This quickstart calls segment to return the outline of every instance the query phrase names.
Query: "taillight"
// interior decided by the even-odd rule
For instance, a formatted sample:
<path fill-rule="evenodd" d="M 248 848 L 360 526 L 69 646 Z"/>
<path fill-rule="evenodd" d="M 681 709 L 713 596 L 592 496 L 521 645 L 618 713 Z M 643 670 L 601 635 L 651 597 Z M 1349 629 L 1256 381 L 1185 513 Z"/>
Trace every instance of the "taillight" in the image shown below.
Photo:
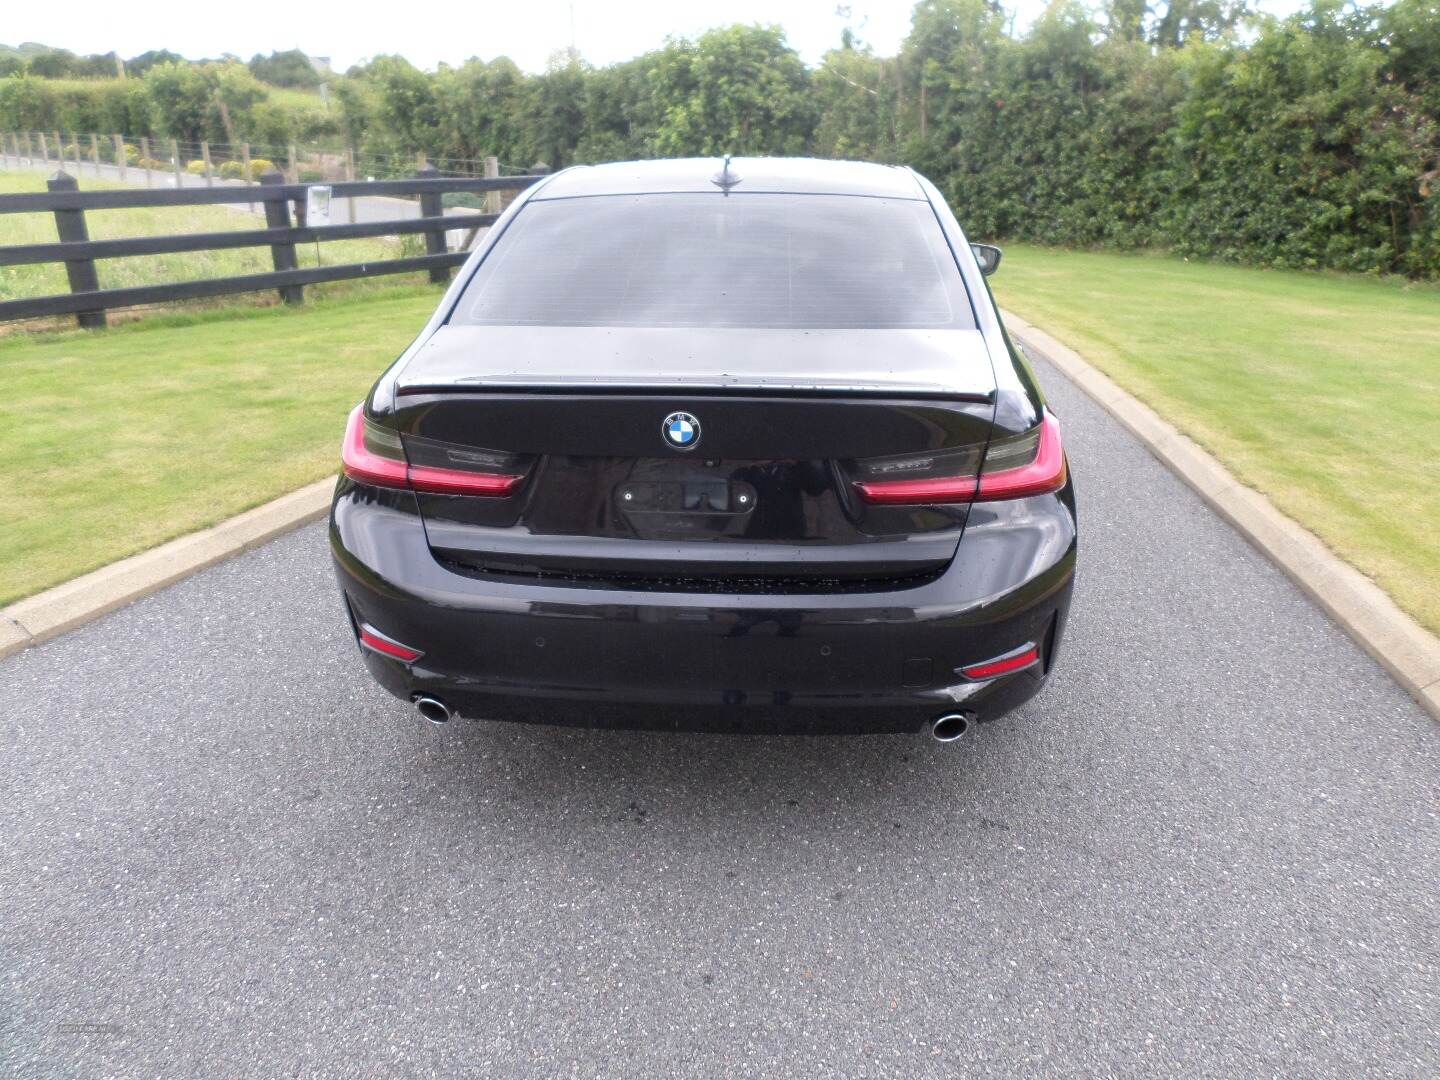
<path fill-rule="evenodd" d="M 859 477 L 853 483 L 864 502 L 885 505 L 969 502 L 975 493 L 982 447 L 968 446 L 924 454 L 871 459 L 857 462 L 855 467 Z"/>
<path fill-rule="evenodd" d="M 960 503 L 1020 498 L 1059 490 L 1066 483 L 1067 471 L 1058 420 L 1046 409 L 1039 425 L 1021 434 L 992 440 L 980 464 L 978 449 L 968 448 L 898 458 L 874 459 L 856 464 L 863 477 L 854 481 L 855 490 L 866 503 L 885 505 L 910 505 Z"/>
<path fill-rule="evenodd" d="M 398 433 L 375 424 L 366 419 L 362 403 L 350 413 L 342 449 L 342 466 L 346 475 L 362 483 L 431 493 L 482 496 L 502 496 L 511 494 L 524 479 L 526 462 L 516 455 L 459 447 L 418 438 L 408 439 L 410 454 L 418 460 L 410 464 Z"/>
<path fill-rule="evenodd" d="M 1066 484 L 1067 467 L 1058 420 L 1046 409 L 1037 427 L 1021 435 L 993 441 L 987 450 L 985 461 L 980 474 L 976 501 L 1014 499 L 1058 491 Z"/>
<path fill-rule="evenodd" d="M 363 404 L 356 406 L 349 417 L 342 447 L 342 466 L 346 475 L 362 483 L 388 487 L 407 487 L 407 465 L 398 434 L 373 424 L 363 416 Z"/>
<path fill-rule="evenodd" d="M 445 494 L 504 496 L 514 491 L 522 483 L 532 457 L 453 444 L 408 434 L 403 441 L 410 465 L 409 476 L 410 486 L 417 491 Z"/>

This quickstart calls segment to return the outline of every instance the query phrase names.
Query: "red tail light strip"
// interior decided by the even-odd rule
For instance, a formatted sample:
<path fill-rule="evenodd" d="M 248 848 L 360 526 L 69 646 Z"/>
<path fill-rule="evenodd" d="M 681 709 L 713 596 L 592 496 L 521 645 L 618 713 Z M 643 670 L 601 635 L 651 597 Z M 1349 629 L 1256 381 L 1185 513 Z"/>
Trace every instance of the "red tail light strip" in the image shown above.
<path fill-rule="evenodd" d="M 423 466 L 408 466 L 409 485 L 413 490 L 433 493 L 490 496 L 502 496 L 510 494 L 523 480 L 523 475 L 509 474 L 482 473 Z"/>
<path fill-rule="evenodd" d="M 958 669 L 958 673 L 969 679 L 978 681 L 991 679 L 1020 671 L 1037 663 L 1039 659 L 1038 646 L 1028 643 L 1019 649 L 986 662 Z"/>
<path fill-rule="evenodd" d="M 885 481 L 856 481 L 854 487 L 866 503 L 885 505 L 915 505 L 1015 499 L 1061 490 L 1067 479 L 1067 468 L 1058 420 L 1047 409 L 1042 416 L 1039 439 L 1034 459 L 1025 465 L 989 473 L 920 479 Z"/>
<path fill-rule="evenodd" d="M 356 406 L 349 417 L 342 447 L 342 466 L 346 475 L 362 483 L 388 487 L 407 487 L 407 464 L 402 460 L 384 457 L 369 450 L 364 441 L 363 404 Z"/>
<path fill-rule="evenodd" d="M 971 502 L 977 490 L 976 477 L 972 475 L 892 481 L 855 482 L 855 486 L 864 501 L 872 504 L 889 505 Z"/>
<path fill-rule="evenodd" d="M 503 496 L 511 494 L 524 478 L 523 474 L 502 474 L 409 465 L 403 461 L 376 454 L 365 445 L 363 404 L 356 407 L 350 415 L 342 447 L 342 466 L 346 475 L 362 483 L 386 487 L 402 488 L 431 493 L 483 496 Z"/>
<path fill-rule="evenodd" d="M 1067 468 L 1058 420 L 1047 409 L 1042 416 L 1040 435 L 1035 457 L 1029 464 L 991 473 L 981 472 L 976 501 L 1014 499 L 1057 491 L 1066 484 Z"/>
<path fill-rule="evenodd" d="M 406 662 L 412 662 L 423 656 L 422 652 L 400 644 L 367 624 L 361 623 L 359 627 L 359 638 L 361 645 L 383 655 Z"/>

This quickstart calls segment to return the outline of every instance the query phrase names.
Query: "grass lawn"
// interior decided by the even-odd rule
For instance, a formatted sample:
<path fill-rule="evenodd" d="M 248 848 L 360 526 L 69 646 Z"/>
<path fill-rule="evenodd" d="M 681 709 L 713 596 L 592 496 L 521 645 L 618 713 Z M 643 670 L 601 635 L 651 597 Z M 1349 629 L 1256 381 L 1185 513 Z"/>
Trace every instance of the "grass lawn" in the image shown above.
<path fill-rule="evenodd" d="M 273 267 L 268 246 L 99 260 L 96 264 L 101 288 L 115 288 L 271 271 Z M 86 224 L 92 240 L 155 235 L 231 231 L 264 227 L 263 215 L 250 213 L 242 202 L 235 208 L 219 205 L 137 208 L 86 211 Z M 400 255 L 402 244 L 389 238 L 339 240 L 297 246 L 297 257 L 301 267 L 388 259 Z M 0 266 L 0 297 L 11 299 L 69 292 L 68 281 L 63 263 Z M 0 214 L 0 246 L 53 242 L 58 239 L 52 213 Z M 46 177 L 39 172 L 0 171 L 0 193 L 44 191 Z M 234 296 L 203 302 L 199 306 L 232 306 L 238 302 L 274 303 L 275 293 L 252 293 L 250 302 Z M 80 190 L 112 189 L 127 186 L 81 175 Z M 420 281 L 419 275 L 400 275 L 372 287 L 389 288 L 397 281 Z M 327 288 L 330 292 L 353 290 L 359 282 L 342 282 Z M 314 290 L 327 291 L 326 286 L 309 286 L 307 296 Z"/>
<path fill-rule="evenodd" d="M 1185 261 L 1163 256 L 1082 253 L 1012 245 L 992 283 L 998 302 L 1067 343 L 1225 462 L 1237 476 L 1324 540 L 1338 555 L 1369 575 L 1428 629 L 1440 633 L 1440 490 L 1435 467 L 1440 458 L 1440 287 L 1336 275 L 1273 271 Z"/>
<path fill-rule="evenodd" d="M 299 308 L 245 308 L 161 316 L 104 331 L 10 336 L 0 341 L 0 489 L 6 493 L 0 521 L 0 605 L 185 533 L 202 528 L 336 471 L 344 418 L 383 367 L 408 344 L 440 299 L 436 287 L 410 286 L 324 299 Z"/>

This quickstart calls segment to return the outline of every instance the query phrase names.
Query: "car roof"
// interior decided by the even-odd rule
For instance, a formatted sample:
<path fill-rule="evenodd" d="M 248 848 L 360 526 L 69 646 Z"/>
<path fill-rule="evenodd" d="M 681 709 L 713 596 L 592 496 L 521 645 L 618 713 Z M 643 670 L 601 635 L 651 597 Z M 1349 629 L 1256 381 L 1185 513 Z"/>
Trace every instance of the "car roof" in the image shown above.
<path fill-rule="evenodd" d="M 907 168 L 862 162 L 801 158 L 731 157 L 727 175 L 736 178 L 727 190 L 737 193 L 769 192 L 855 195 L 923 200 L 926 196 L 911 172 Z M 714 157 L 636 161 L 573 167 L 558 173 L 534 192 L 533 199 L 542 200 L 594 196 L 689 192 L 721 192 L 722 186 L 718 181 L 725 159 Z"/>

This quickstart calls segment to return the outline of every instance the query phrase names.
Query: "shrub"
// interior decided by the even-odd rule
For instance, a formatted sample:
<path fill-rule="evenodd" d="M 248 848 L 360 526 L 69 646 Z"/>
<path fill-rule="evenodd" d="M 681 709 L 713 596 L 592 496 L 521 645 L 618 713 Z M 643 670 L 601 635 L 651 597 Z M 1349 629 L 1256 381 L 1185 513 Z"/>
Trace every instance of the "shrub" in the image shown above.
<path fill-rule="evenodd" d="M 118 163 L 116 148 L 112 139 L 101 137 L 100 142 L 100 156 L 102 161 L 114 164 Z M 138 163 L 140 156 L 139 148 L 127 143 L 122 145 L 123 161 L 126 165 L 133 166 Z"/>
<path fill-rule="evenodd" d="M 45 80 L 27 76 L 12 76 L 0 80 L 0 128 L 21 131 L 32 131 L 53 127 L 55 120 L 55 106 L 54 97 Z"/>
<path fill-rule="evenodd" d="M 244 177 L 244 166 L 242 162 L 236 161 L 225 161 L 219 165 L 219 174 L 222 179 L 240 179 Z"/>
<path fill-rule="evenodd" d="M 246 139 L 268 146 L 281 147 L 295 141 L 298 137 L 296 120 L 293 111 L 272 101 L 267 100 L 256 103 L 243 129 Z"/>
<path fill-rule="evenodd" d="M 250 167 L 250 179 L 258 182 L 264 173 L 274 170 L 275 166 L 273 162 L 264 158 L 253 158 Z"/>
<path fill-rule="evenodd" d="M 185 171 L 191 175 L 202 176 L 205 174 L 205 162 L 202 160 L 190 160 L 185 167 Z"/>

